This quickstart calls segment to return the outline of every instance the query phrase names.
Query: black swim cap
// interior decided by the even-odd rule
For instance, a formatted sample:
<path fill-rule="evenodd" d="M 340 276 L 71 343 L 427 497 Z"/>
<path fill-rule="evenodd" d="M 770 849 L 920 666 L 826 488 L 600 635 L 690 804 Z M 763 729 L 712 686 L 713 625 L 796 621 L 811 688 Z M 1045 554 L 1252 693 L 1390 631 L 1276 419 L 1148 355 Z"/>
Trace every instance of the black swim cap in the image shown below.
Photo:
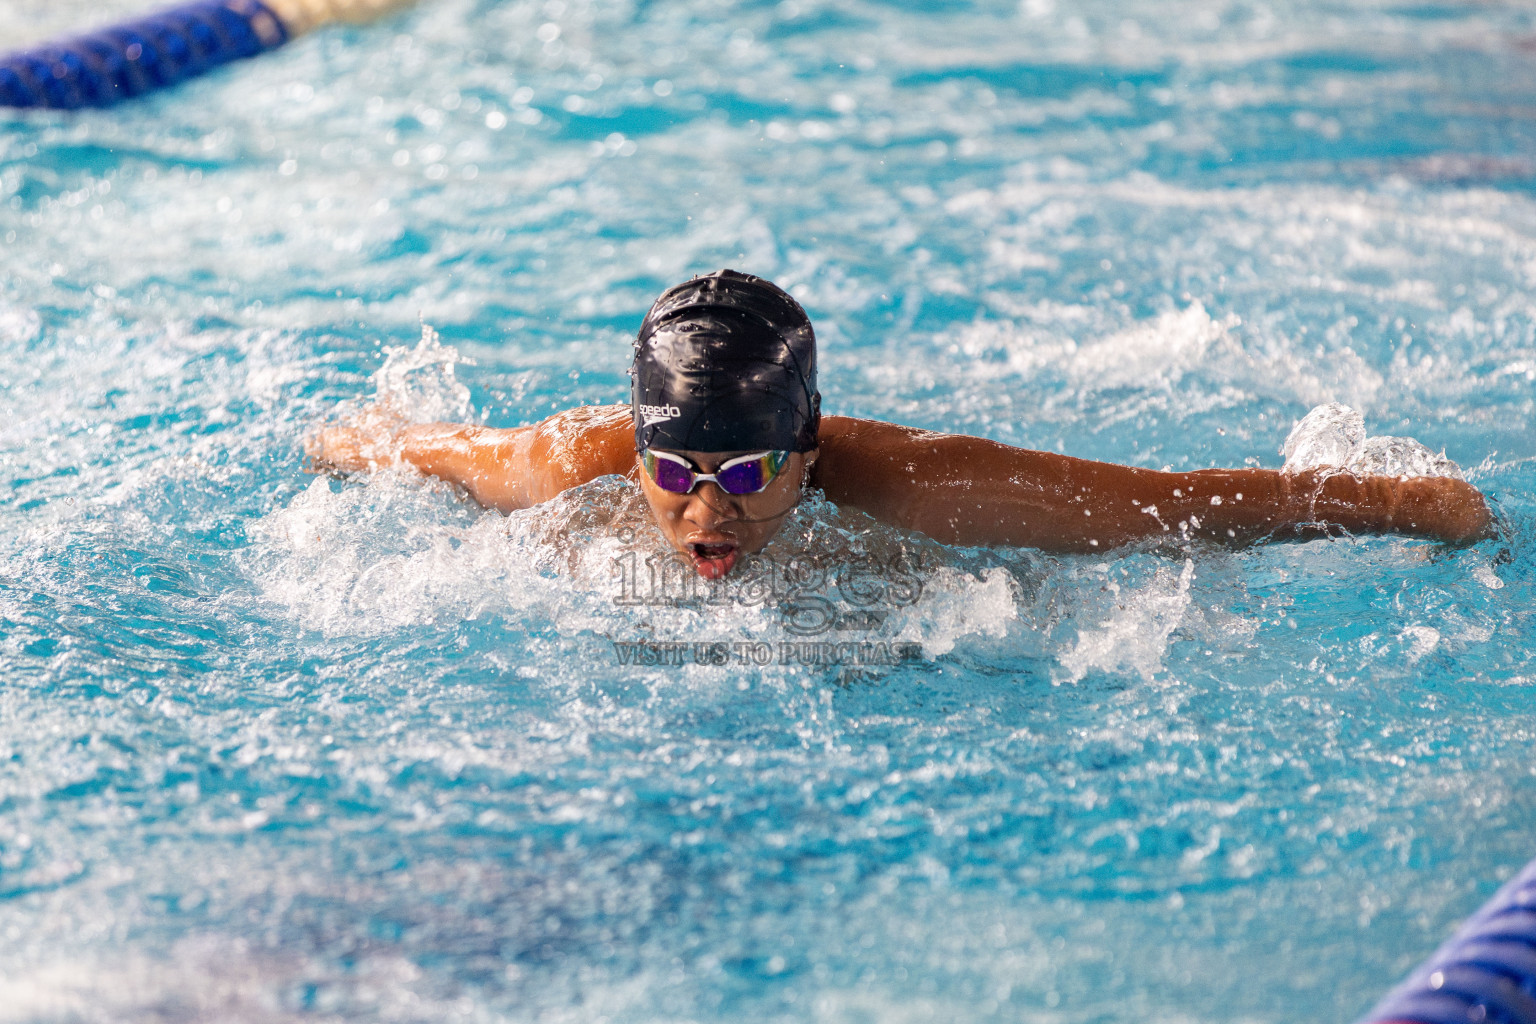
<path fill-rule="evenodd" d="M 814 332 L 808 317 L 794 298 L 766 280 L 727 269 L 689 280 L 662 293 L 647 314 L 639 330 L 632 369 L 632 405 L 637 451 L 652 447 L 707 452 L 766 450 L 808 451 L 817 447 L 820 401 L 816 380 Z"/>

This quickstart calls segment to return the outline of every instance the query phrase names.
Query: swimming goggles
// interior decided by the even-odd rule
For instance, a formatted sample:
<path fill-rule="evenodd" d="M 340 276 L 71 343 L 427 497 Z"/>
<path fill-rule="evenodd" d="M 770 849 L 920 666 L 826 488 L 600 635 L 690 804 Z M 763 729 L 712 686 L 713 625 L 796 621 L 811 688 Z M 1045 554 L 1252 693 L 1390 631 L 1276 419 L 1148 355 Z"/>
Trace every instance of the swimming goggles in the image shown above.
<path fill-rule="evenodd" d="M 684 457 L 668 452 L 647 449 L 641 452 L 644 469 L 661 489 L 675 494 L 689 494 L 703 481 L 713 481 L 725 492 L 734 495 L 754 494 L 765 490 L 779 474 L 789 459 L 789 451 L 767 451 L 734 458 L 725 462 L 712 474 L 701 473 L 695 465 Z"/>

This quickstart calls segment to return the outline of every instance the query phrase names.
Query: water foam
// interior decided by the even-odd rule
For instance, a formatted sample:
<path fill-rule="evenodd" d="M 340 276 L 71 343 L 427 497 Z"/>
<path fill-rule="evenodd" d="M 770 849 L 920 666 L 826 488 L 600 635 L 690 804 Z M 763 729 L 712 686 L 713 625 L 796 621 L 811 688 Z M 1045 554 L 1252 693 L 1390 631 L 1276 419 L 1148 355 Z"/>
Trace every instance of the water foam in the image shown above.
<path fill-rule="evenodd" d="M 932 658 L 951 652 L 960 638 L 976 635 L 1003 637 L 1011 624 L 1019 619 L 1016 590 L 1007 571 L 999 567 L 985 569 L 977 576 L 947 566 L 940 567 L 924 579 L 921 599 L 900 616 L 896 639 L 920 643 L 926 656 Z"/>
<path fill-rule="evenodd" d="M 1459 467 L 1442 452 L 1437 454 L 1413 438 L 1386 436 L 1367 437 L 1362 413 L 1336 402 L 1315 407 L 1292 428 L 1280 451 L 1285 456 L 1284 471 L 1294 473 L 1317 469 L 1341 470 L 1357 475 L 1415 476 L 1465 478 Z"/>
<path fill-rule="evenodd" d="M 1191 604 L 1190 587 L 1195 575 L 1193 561 L 1186 559 L 1177 575 L 1170 567 L 1158 567 L 1149 581 L 1141 587 L 1125 588 L 1111 580 L 1103 585 L 1115 601 L 1107 616 L 1092 626 L 1079 626 L 1076 642 L 1072 649 L 1061 654 L 1060 661 L 1071 681 L 1078 681 L 1093 669 L 1109 672 L 1131 671 L 1150 681 L 1162 667 L 1170 636 L 1184 621 Z"/>
<path fill-rule="evenodd" d="M 1204 361 L 1212 348 L 1229 339 L 1229 332 L 1241 324 L 1241 320 L 1231 313 L 1219 319 L 1212 317 L 1198 300 L 1181 310 L 1165 312 L 1148 321 L 1082 346 L 1073 355 L 1070 364 L 1072 375 L 1086 388 L 1101 389 L 1144 385 L 1149 379 L 1171 383 Z"/>
<path fill-rule="evenodd" d="M 439 333 L 423 321 L 420 338 L 414 346 L 384 346 L 384 363 L 368 379 L 374 393 L 362 402 L 342 403 L 343 415 L 373 417 L 403 422 L 465 422 L 472 418 L 469 389 L 457 378 L 458 365 L 474 365 L 474 360 L 461 356 L 455 347 L 442 344 Z"/>

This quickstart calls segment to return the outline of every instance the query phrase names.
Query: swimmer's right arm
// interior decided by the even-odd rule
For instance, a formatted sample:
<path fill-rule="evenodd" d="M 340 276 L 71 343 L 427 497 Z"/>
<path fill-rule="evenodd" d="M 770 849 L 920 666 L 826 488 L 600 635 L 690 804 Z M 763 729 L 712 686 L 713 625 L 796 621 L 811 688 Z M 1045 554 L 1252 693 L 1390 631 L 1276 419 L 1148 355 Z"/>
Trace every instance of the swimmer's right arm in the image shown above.
<path fill-rule="evenodd" d="M 1492 517 L 1482 494 L 1462 480 L 1437 477 L 1402 478 L 1244 468 L 1165 472 L 1019 448 L 976 437 L 940 434 L 875 421 L 829 416 L 822 420 L 821 452 L 812 477 L 832 500 L 856 507 L 885 522 L 924 533 L 945 543 L 1022 545 L 1053 551 L 1091 552 L 1164 535 L 1200 537 L 1228 544 L 1353 533 L 1395 533 L 1422 536 L 1457 544 L 1471 543 L 1492 535 Z"/>
<path fill-rule="evenodd" d="M 314 471 L 367 472 L 402 463 L 458 486 L 481 505 L 506 512 L 535 505 L 600 476 L 612 474 L 628 475 L 634 471 L 633 430 L 628 406 L 588 407 L 564 411 L 532 426 L 504 429 L 450 423 L 392 424 L 379 421 L 328 427 L 305 443 Z"/>

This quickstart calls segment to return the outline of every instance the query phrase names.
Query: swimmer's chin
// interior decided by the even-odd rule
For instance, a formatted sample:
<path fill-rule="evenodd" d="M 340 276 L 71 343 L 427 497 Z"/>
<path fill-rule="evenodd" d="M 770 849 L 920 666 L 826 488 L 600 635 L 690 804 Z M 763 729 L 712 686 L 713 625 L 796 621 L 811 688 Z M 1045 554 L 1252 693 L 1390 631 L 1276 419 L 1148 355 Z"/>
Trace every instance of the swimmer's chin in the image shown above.
<path fill-rule="evenodd" d="M 699 575 L 708 580 L 716 580 L 722 578 L 729 573 L 736 563 L 740 552 L 739 546 L 733 542 L 720 543 L 691 543 L 686 546 L 685 551 Z"/>

